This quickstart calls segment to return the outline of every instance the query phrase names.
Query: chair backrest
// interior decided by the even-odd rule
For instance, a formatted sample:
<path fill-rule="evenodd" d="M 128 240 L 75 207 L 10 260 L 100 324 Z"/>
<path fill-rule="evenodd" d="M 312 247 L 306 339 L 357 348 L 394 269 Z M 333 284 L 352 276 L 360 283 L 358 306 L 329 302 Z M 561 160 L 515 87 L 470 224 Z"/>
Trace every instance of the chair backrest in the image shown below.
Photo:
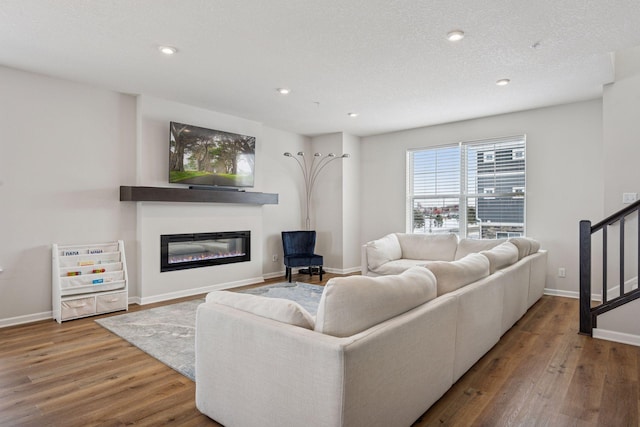
<path fill-rule="evenodd" d="M 285 256 L 297 254 L 313 254 L 315 249 L 316 235 L 316 231 L 283 231 L 282 233 L 283 251 Z"/>

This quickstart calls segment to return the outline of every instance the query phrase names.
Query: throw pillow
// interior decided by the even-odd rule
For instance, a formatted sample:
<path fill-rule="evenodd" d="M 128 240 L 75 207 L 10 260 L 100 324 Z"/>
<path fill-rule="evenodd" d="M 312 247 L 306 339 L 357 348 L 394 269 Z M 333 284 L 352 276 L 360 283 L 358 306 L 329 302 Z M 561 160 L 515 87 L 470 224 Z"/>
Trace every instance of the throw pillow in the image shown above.
<path fill-rule="evenodd" d="M 436 261 L 428 262 L 425 267 L 432 271 L 436 278 L 437 284 L 437 295 L 439 296 L 453 291 L 490 275 L 490 264 L 488 258 L 478 253 L 472 253 L 457 261 L 448 262 L 442 261 Z"/>
<path fill-rule="evenodd" d="M 479 253 L 484 250 L 488 250 L 508 240 L 504 239 L 478 239 L 462 238 L 458 244 L 455 255 L 455 260 L 459 260 L 463 258 L 472 253 Z"/>
<path fill-rule="evenodd" d="M 374 270 L 387 262 L 399 259 L 402 257 L 402 253 L 399 241 L 395 234 L 390 234 L 379 239 L 366 243 L 367 262 L 369 270 Z"/>
<path fill-rule="evenodd" d="M 519 250 L 513 243 L 505 242 L 489 250 L 480 253 L 488 258 L 490 265 L 490 273 L 492 274 L 496 271 L 506 267 L 515 263 L 519 260 Z"/>
<path fill-rule="evenodd" d="M 302 307 L 294 301 L 278 298 L 269 298 L 255 295 L 226 291 L 213 291 L 207 295 L 206 301 L 228 306 L 266 318 L 304 328 L 313 330 L 315 321 L 312 316 Z"/>
<path fill-rule="evenodd" d="M 345 337 L 353 335 L 410 310 L 436 297 L 436 279 L 430 271 L 422 267 L 413 267 L 399 275 L 373 277 L 363 276 L 352 276 L 330 279 L 326 285 L 319 303 L 318 312 L 316 318 L 315 331 L 338 337 Z"/>
<path fill-rule="evenodd" d="M 407 259 L 435 260 L 440 261 L 453 261 L 458 243 L 457 235 L 453 234 L 433 235 L 417 234 L 397 233 L 398 238 L 402 251 L 402 258 Z"/>

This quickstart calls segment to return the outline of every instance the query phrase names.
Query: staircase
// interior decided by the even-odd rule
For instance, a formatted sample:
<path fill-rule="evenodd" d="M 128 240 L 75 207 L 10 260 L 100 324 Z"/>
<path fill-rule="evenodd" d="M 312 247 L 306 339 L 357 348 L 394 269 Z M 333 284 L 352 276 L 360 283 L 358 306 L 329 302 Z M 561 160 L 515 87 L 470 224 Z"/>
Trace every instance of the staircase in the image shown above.
<path fill-rule="evenodd" d="M 592 336 L 592 331 L 597 325 L 597 316 L 640 298 L 640 289 L 625 289 L 625 238 L 630 233 L 625 230 L 625 224 L 630 223 L 626 218 L 632 215 L 636 215 L 636 226 L 638 259 L 636 263 L 636 269 L 640 269 L 640 200 L 592 226 L 589 220 L 580 220 L 580 259 L 579 263 L 580 273 L 580 333 Z M 618 240 L 619 248 L 619 284 L 619 295 L 609 300 L 608 293 L 611 289 L 608 285 L 608 240 L 615 235 L 609 236 L 610 229 L 619 234 Z M 602 295 L 600 303 L 596 306 L 592 300 L 592 240 L 595 234 L 601 232 L 602 248 Z M 636 270 L 636 277 L 640 277 L 640 272 Z"/>

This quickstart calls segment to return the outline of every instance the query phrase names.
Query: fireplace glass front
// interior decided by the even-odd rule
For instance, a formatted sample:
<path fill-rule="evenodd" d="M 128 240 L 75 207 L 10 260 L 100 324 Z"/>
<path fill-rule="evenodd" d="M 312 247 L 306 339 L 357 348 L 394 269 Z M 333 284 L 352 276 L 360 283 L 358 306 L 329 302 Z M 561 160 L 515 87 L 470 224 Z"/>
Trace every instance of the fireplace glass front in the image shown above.
<path fill-rule="evenodd" d="M 250 261 L 250 231 L 234 231 L 227 232 L 161 235 L 161 272 L 202 267 L 239 262 Z"/>

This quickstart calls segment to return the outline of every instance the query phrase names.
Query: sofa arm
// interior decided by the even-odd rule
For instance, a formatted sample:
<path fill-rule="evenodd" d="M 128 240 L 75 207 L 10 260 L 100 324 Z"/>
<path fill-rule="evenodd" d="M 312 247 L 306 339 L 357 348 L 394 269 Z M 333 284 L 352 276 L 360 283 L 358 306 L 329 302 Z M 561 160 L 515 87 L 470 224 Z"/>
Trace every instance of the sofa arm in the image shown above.
<path fill-rule="evenodd" d="M 351 340 L 331 337 L 302 328 L 268 319 L 226 306 L 210 302 L 199 306 L 196 319 L 196 406 L 203 413 L 227 427 L 240 426 L 264 426 L 307 425 L 310 419 L 318 426 L 341 426 L 344 365 L 343 345 Z"/>
<path fill-rule="evenodd" d="M 196 318 L 196 406 L 202 412 L 225 426 L 262 427 L 290 425 L 386 427 L 390 425 L 410 425 L 452 386 L 457 304 L 456 297 L 446 295 L 349 337 L 338 338 L 261 317 L 229 307 L 213 303 L 199 305 Z"/>

